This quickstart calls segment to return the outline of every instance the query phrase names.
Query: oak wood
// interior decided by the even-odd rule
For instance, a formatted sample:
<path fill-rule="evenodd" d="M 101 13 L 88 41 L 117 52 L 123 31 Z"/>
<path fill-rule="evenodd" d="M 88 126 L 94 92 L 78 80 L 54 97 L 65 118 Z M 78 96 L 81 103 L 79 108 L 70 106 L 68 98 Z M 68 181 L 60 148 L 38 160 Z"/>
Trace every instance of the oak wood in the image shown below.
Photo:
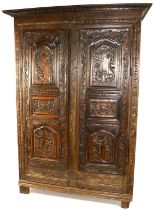
<path fill-rule="evenodd" d="M 47 190 L 93 196 L 104 198 L 120 200 L 122 208 L 128 208 L 132 199 L 134 171 L 136 136 L 138 94 L 140 39 L 141 22 L 152 4 L 109 4 L 107 5 L 94 5 L 54 7 L 2 11 L 15 18 L 16 71 L 17 79 L 17 110 L 18 136 L 20 192 L 29 194 L 29 188 L 35 188 Z"/>

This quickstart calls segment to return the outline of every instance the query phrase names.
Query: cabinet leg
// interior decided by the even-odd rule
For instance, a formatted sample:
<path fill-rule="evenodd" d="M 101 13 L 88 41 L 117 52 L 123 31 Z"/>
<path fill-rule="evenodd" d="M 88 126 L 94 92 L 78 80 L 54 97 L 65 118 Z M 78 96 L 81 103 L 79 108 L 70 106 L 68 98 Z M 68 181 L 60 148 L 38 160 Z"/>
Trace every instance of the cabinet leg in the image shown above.
<path fill-rule="evenodd" d="M 130 202 L 127 202 L 121 201 L 121 208 L 129 208 Z"/>
<path fill-rule="evenodd" d="M 21 193 L 25 194 L 29 194 L 29 187 L 25 186 L 19 186 L 20 192 Z"/>

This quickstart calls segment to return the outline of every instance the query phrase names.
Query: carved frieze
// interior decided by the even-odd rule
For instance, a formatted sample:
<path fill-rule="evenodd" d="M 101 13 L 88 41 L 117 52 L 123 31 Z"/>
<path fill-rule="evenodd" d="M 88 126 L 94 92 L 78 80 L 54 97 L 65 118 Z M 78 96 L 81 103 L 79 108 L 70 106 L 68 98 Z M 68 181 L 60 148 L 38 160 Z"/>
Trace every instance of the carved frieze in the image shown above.
<path fill-rule="evenodd" d="M 90 99 L 89 106 L 89 115 L 90 117 L 94 117 L 111 118 L 116 118 L 117 116 L 117 101 L 113 100 L 99 99 Z"/>
<path fill-rule="evenodd" d="M 55 102 L 58 102 L 58 99 L 54 98 L 48 98 L 44 97 L 46 98 L 33 97 L 32 102 L 32 113 L 35 114 L 58 114 L 58 103 Z"/>

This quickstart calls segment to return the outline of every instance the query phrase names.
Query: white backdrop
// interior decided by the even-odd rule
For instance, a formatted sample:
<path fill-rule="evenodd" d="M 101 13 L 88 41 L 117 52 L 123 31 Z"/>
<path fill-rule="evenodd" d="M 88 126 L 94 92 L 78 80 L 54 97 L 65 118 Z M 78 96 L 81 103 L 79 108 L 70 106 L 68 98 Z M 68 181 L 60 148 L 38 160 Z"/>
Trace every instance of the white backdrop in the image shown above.
<path fill-rule="evenodd" d="M 29 195 L 20 194 L 17 183 L 18 183 L 18 168 L 17 145 L 16 118 L 15 71 L 14 37 L 13 18 L 4 14 L 0 11 L 0 209 L 9 210 L 13 209 L 18 210 L 31 210 L 66 209 L 83 210 L 87 209 L 92 210 L 96 209 L 99 210 L 104 209 L 108 210 L 119 209 L 119 202 L 116 202 L 98 199 L 92 199 L 85 197 L 66 195 L 33 190 Z M 142 23 L 141 50 L 140 88 L 139 101 L 137 143 L 134 190 L 134 198 L 130 205 L 130 210 L 143 210 L 141 209 L 155 210 L 154 194 L 155 184 L 155 121 L 154 123 L 155 115 L 155 41 L 155 6 L 154 4 L 148 13 Z M 75 0 L 74 3 L 70 0 L 59 0 L 55 1 L 43 0 L 24 1 L 18 0 L 1 0 L 0 5 L 0 10 L 9 9 L 47 6 L 77 4 L 108 3 L 117 3 L 115 1 L 88 0 Z M 141 2 L 150 3 L 150 1 L 119 1 L 118 3 L 139 3 Z"/>

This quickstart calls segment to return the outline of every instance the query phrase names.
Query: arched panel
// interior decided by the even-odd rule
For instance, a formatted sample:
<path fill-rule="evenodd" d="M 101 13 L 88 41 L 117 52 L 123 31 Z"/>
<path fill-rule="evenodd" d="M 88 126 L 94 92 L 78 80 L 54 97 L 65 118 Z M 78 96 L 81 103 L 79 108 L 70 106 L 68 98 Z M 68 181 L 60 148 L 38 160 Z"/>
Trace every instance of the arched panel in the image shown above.
<path fill-rule="evenodd" d="M 57 158 L 58 160 L 58 143 L 59 137 L 58 133 L 55 129 L 48 126 L 41 126 L 35 129 L 34 128 L 33 134 L 33 138 L 34 142 L 33 143 L 34 153 L 34 157 L 44 158 L 48 158 L 56 160 Z"/>
<path fill-rule="evenodd" d="M 50 49 L 49 46 L 44 44 L 45 45 L 40 45 L 39 47 L 35 49 L 35 54 L 34 56 L 35 62 L 33 76 L 33 83 L 36 84 L 54 84 L 56 80 L 55 76 L 56 74 L 55 69 L 56 71 L 54 59 L 56 55 L 56 53 L 54 49 Z"/>
<path fill-rule="evenodd" d="M 111 163 L 111 164 L 115 162 L 115 153 L 116 149 L 115 148 L 116 144 L 116 140 L 114 136 L 110 133 L 106 131 L 102 130 L 98 130 L 100 131 L 93 133 L 89 135 L 88 134 L 87 143 L 87 162 L 102 163 Z"/>
<path fill-rule="evenodd" d="M 107 42 L 107 41 L 100 44 L 98 44 L 91 46 L 90 52 L 91 54 L 91 70 L 92 74 L 91 85 L 94 86 L 115 86 L 116 84 L 116 52 L 117 48 L 113 47 L 113 44 L 111 47 L 111 42 Z"/>

